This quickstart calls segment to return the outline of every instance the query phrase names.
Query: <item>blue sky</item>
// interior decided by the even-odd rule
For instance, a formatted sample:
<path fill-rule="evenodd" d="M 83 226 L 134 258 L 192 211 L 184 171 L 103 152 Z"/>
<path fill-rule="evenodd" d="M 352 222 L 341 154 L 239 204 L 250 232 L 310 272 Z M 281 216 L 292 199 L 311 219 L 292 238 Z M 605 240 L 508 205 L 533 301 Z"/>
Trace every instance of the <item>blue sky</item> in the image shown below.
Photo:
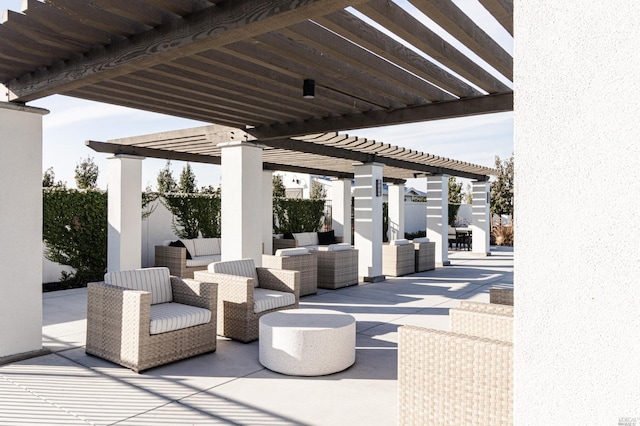
<path fill-rule="evenodd" d="M 210 124 L 67 97 L 55 95 L 28 103 L 32 106 L 40 107 L 50 110 L 50 114 L 44 117 L 43 152 L 43 171 L 52 166 L 57 180 L 66 181 L 69 187 L 75 187 L 74 172 L 76 166 L 83 158 L 92 157 L 100 169 L 98 186 L 105 189 L 107 178 L 107 155 L 95 152 L 84 145 L 85 140 L 105 141 L 111 139 L 185 128 Z M 508 158 L 513 154 L 513 112 L 502 113 L 420 123 L 347 131 L 350 135 L 371 139 L 461 161 L 492 167 L 495 163 L 495 157 Z M 206 185 L 218 186 L 220 182 L 220 166 L 192 164 L 199 186 Z M 164 160 L 146 159 L 143 163 L 142 188 L 155 185 L 158 172 L 165 164 Z M 21 0 L 0 0 L 0 9 L 20 10 Z M 173 175 L 177 180 L 185 162 L 172 162 Z M 423 180 L 409 180 L 408 185 L 424 190 L 427 183 Z M 477 5 L 477 1 L 464 0 L 456 2 L 462 5 Z M 506 39 L 505 49 L 512 51 L 512 40 Z"/>

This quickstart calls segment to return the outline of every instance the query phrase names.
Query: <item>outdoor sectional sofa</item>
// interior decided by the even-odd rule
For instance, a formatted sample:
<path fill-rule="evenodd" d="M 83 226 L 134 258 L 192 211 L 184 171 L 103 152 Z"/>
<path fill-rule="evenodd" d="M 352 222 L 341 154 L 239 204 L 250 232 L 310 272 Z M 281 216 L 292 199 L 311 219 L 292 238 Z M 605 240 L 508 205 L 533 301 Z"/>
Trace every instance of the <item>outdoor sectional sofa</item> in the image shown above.
<path fill-rule="evenodd" d="M 209 264 L 221 260 L 221 238 L 198 238 L 196 239 L 180 239 L 175 241 L 167 240 L 161 245 L 155 246 L 155 267 L 165 266 L 169 268 L 171 275 L 187 278 L 193 278 L 194 271 L 206 270 Z"/>

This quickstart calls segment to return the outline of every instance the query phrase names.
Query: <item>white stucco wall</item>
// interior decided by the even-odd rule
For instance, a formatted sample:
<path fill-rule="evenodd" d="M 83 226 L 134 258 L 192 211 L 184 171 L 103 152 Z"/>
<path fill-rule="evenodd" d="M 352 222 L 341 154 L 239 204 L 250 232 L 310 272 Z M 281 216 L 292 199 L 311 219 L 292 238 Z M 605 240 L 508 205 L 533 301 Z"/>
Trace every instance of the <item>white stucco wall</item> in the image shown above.
<path fill-rule="evenodd" d="M 42 203 L 42 115 L 48 111 L 38 109 L 0 103 L 0 187 L 0 233 L 4 242 L 0 245 L 0 357 L 41 350 L 42 346 Z"/>
<path fill-rule="evenodd" d="M 515 219 L 516 234 L 515 259 L 515 424 L 553 425 L 582 424 L 599 425 L 640 424 L 640 247 L 635 225 L 640 222 L 640 211 L 635 207 L 640 189 L 640 85 L 638 78 L 640 35 L 640 7 L 633 1 L 574 0 L 570 1 L 515 2 Z M 626 418 L 636 419 L 634 423 L 624 423 Z"/>

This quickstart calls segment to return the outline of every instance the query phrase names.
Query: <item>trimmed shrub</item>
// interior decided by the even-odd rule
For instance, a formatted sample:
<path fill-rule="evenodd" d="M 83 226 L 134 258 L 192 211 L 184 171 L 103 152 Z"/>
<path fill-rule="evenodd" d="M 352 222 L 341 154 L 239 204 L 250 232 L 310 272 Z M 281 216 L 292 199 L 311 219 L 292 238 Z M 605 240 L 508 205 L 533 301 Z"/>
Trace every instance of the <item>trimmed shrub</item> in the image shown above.
<path fill-rule="evenodd" d="M 201 233 L 203 237 L 220 237 L 221 229 L 221 217 L 220 215 L 221 203 L 219 194 L 177 193 L 164 193 L 161 200 L 166 207 L 173 215 L 172 229 L 179 238 L 189 239 L 198 238 Z"/>
<path fill-rule="evenodd" d="M 274 198 L 273 203 L 273 210 L 274 220 L 273 218 L 274 234 L 289 232 L 293 233 L 306 232 L 315 232 L 321 229 L 324 212 L 325 201 L 321 199 L 300 199 Z"/>

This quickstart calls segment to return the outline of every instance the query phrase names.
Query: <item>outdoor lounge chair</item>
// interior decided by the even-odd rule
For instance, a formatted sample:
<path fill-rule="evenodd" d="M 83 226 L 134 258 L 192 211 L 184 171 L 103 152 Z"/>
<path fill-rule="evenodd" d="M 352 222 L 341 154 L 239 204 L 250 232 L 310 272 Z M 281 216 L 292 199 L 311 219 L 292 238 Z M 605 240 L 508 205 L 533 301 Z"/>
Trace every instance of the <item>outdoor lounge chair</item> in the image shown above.
<path fill-rule="evenodd" d="M 262 255 L 262 265 L 267 268 L 289 270 L 295 270 L 300 272 L 300 297 L 317 293 L 317 259 L 316 252 L 310 251 L 302 246 L 297 248 L 280 249 L 275 252 L 275 255 Z"/>
<path fill-rule="evenodd" d="M 318 270 L 317 281 L 318 288 L 332 289 L 336 289 L 353 285 L 357 285 L 359 281 L 358 270 L 358 250 L 354 249 L 350 244 L 344 243 L 339 243 L 318 247 L 314 252 L 317 257 L 317 266 Z"/>
<path fill-rule="evenodd" d="M 415 238 L 412 242 L 414 246 L 415 254 L 415 272 L 420 272 L 435 269 L 435 242 L 429 242 L 429 238 L 423 237 L 421 238 Z"/>
<path fill-rule="evenodd" d="M 217 334 L 239 341 L 249 342 L 259 338 L 259 318 L 268 313 L 280 310 L 297 308 L 299 303 L 300 287 L 300 272 L 294 271 L 263 268 L 255 266 L 253 259 L 238 260 L 217 262 L 210 264 L 207 271 L 198 271 L 194 272 L 195 279 L 200 281 L 218 283 Z"/>
<path fill-rule="evenodd" d="M 105 282 L 88 283 L 86 353 L 100 357 L 138 372 L 160 365 L 216 350 L 216 285 L 170 276 L 168 268 L 163 267 L 105 273 Z"/>
<path fill-rule="evenodd" d="M 405 275 L 415 273 L 415 252 L 414 245 L 406 239 L 399 239 L 397 240 L 393 240 L 388 244 L 383 245 L 382 252 L 383 264 L 382 273 L 387 276 L 392 276 L 396 277 Z"/>
<path fill-rule="evenodd" d="M 451 332 L 411 326 L 399 327 L 398 359 L 399 425 L 467 424 L 488 425 L 513 425 L 513 306 L 470 302 L 462 302 L 460 307 L 450 310 Z"/>

